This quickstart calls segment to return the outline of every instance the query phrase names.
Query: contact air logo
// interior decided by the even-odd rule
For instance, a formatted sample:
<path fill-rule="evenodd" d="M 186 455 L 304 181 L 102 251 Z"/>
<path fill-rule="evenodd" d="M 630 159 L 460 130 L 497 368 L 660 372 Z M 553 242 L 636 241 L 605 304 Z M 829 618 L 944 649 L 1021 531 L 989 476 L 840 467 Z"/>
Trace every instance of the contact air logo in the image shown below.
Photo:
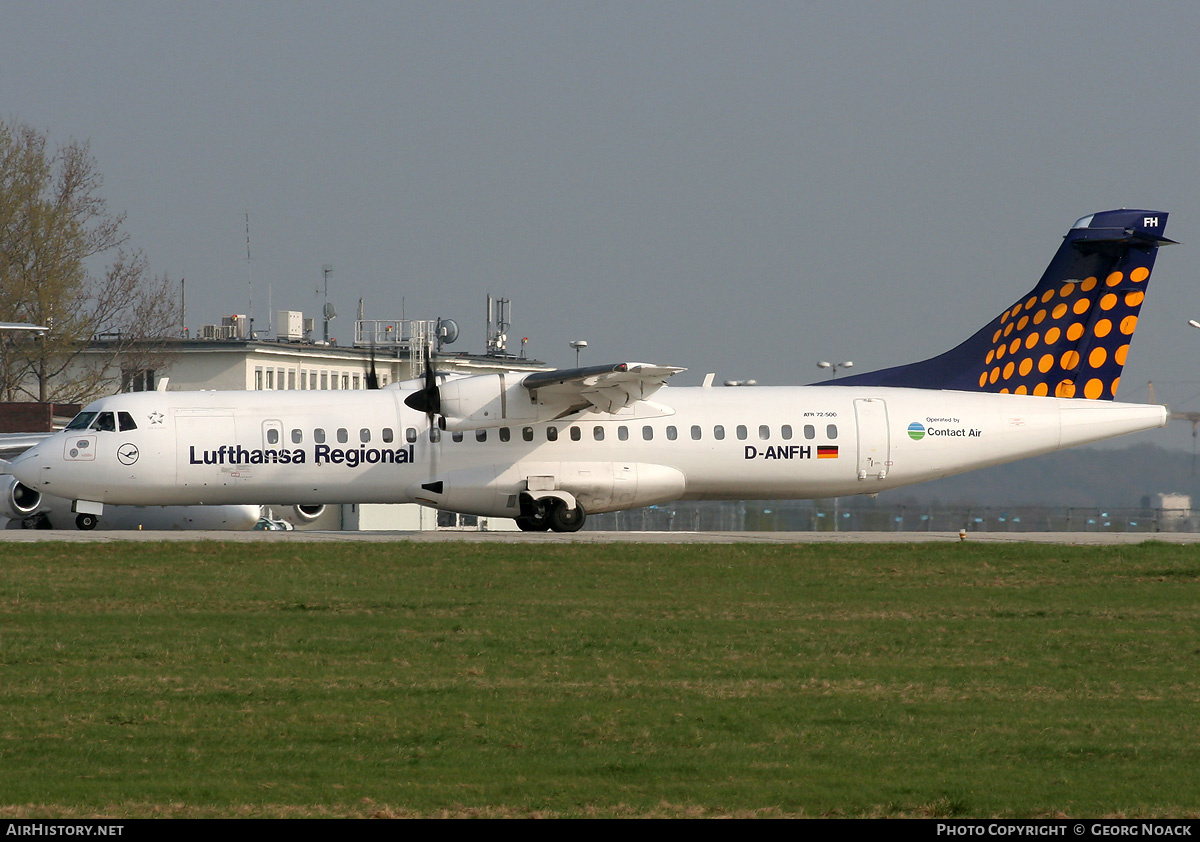
<path fill-rule="evenodd" d="M 919 422 L 912 422 L 908 427 L 908 434 L 911 439 L 915 441 L 919 441 L 925 437 L 926 431 L 925 427 Z"/>

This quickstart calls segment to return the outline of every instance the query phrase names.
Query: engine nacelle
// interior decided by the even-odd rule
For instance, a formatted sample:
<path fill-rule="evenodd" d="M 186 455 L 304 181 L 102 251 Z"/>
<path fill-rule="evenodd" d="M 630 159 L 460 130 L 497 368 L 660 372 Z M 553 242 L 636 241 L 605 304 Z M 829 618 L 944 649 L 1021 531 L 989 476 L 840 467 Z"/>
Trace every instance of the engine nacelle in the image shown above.
<path fill-rule="evenodd" d="M 303 522 L 313 522 L 325 512 L 325 505 L 308 505 L 298 504 L 293 506 L 293 510 L 297 519 Z"/>
<path fill-rule="evenodd" d="M 3 478 L 2 492 L 3 514 L 11 519 L 18 520 L 33 514 L 41 504 L 41 493 L 22 484 L 15 477 L 8 476 Z"/>
<path fill-rule="evenodd" d="M 444 419 L 444 430 L 458 431 L 534 422 L 538 420 L 538 407 L 532 402 L 529 391 L 522 386 L 523 373 L 501 373 L 485 375 L 472 375 L 449 379 L 439 385 L 440 413 Z"/>

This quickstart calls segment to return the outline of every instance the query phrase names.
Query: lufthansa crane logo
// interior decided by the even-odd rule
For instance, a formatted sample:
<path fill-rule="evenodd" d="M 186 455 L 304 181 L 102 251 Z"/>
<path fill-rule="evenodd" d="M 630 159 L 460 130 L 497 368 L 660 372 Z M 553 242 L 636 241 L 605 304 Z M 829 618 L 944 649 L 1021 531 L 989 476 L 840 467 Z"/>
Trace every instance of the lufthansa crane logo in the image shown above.
<path fill-rule="evenodd" d="M 122 444 L 117 451 L 117 457 L 120 462 L 125 465 L 133 465 L 138 459 L 140 454 L 138 448 L 132 444 Z"/>

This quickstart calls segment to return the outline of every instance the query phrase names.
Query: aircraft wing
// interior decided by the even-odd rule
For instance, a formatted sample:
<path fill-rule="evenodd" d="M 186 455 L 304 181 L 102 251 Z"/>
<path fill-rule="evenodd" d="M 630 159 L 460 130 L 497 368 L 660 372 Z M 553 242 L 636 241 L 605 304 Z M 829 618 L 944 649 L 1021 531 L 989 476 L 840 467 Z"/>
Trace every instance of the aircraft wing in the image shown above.
<path fill-rule="evenodd" d="M 592 407 L 601 412 L 612 413 L 647 398 L 663 386 L 667 378 L 686 369 L 677 367 L 630 362 L 626 363 L 531 373 L 523 379 L 522 385 L 529 390 L 539 404 L 563 407 L 562 415 Z"/>

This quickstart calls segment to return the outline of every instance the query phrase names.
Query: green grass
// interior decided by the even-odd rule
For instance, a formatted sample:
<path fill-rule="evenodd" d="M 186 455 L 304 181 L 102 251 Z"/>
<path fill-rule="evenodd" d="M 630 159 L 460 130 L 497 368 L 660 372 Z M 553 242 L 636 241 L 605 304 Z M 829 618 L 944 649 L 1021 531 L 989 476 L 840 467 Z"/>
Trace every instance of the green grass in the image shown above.
<path fill-rule="evenodd" d="M 1156 543 L 1103 549 L 1028 545 L 714 546 L 383 544 L 0 544 L 0 816 L 162 815 L 933 816 L 1200 816 L 1200 552 Z"/>

